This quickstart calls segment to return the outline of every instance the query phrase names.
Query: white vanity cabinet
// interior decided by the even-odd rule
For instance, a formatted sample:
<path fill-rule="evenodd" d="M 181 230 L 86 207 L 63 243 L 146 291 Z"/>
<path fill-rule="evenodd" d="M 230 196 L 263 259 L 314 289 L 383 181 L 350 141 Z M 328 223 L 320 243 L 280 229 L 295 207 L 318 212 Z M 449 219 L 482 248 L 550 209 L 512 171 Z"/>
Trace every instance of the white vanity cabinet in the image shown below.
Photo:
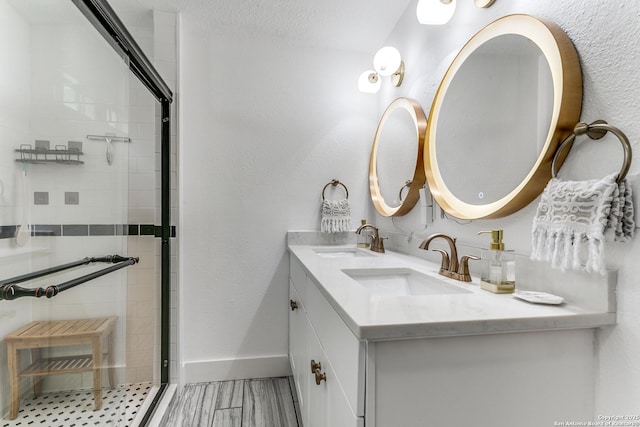
<path fill-rule="evenodd" d="M 356 427 L 364 427 L 364 349 L 365 343 L 356 338 L 320 294 L 312 279 L 305 274 L 299 262 L 292 257 L 290 280 L 289 353 L 302 419 L 304 427 L 325 427 L 329 426 Z M 316 372 L 312 372 L 312 362 L 318 364 Z"/>
<path fill-rule="evenodd" d="M 290 256 L 290 297 L 295 309 L 290 311 L 289 352 L 304 427 L 384 427 L 404 426 L 497 427 L 537 427 L 557 422 L 594 420 L 594 326 L 499 333 L 488 331 L 482 333 L 445 336 L 358 338 L 324 295 L 326 284 L 317 282 L 295 255 Z M 311 360 L 321 363 L 319 386 L 311 369 Z M 469 305 L 468 310 L 478 310 Z M 408 309 L 399 305 L 398 310 Z"/>
<path fill-rule="evenodd" d="M 366 388 L 367 396 L 366 427 L 404 426 L 497 427 L 540 427 L 568 421 L 594 421 L 594 373 L 593 328 L 568 331 L 556 331 L 388 341 L 371 343 L 368 347 L 369 365 Z"/>

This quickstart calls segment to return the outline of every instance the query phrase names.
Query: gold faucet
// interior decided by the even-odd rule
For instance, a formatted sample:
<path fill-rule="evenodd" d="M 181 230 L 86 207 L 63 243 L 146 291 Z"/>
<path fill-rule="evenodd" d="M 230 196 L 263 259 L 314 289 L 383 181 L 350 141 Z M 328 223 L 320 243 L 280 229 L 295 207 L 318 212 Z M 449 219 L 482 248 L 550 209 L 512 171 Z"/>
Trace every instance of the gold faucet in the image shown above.
<path fill-rule="evenodd" d="M 372 241 L 370 247 L 372 251 L 380 253 L 385 253 L 383 241 L 384 238 L 381 238 L 379 235 L 378 229 L 374 226 L 370 224 L 362 224 L 356 231 L 357 234 L 361 234 L 362 231 L 368 228 L 372 229 L 374 234 L 370 234 Z"/>
<path fill-rule="evenodd" d="M 443 276 L 466 282 L 470 282 L 472 280 L 469 272 L 468 262 L 470 259 L 475 260 L 481 259 L 479 257 L 468 255 L 462 257 L 459 263 L 456 245 L 456 239 L 442 233 L 438 233 L 430 236 L 420 244 L 419 248 L 422 249 L 427 250 L 431 241 L 436 238 L 442 238 L 448 242 L 450 249 L 450 255 L 445 250 L 437 249 L 431 249 L 434 251 L 439 252 L 442 256 L 441 266 L 439 272 Z"/>

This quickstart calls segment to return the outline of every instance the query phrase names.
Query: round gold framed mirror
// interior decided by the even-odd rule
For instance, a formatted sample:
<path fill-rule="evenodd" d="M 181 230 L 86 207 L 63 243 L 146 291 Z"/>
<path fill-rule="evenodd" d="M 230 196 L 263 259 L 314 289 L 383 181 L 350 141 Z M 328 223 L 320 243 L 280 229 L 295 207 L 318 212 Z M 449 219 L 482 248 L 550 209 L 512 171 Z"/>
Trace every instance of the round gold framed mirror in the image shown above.
<path fill-rule="evenodd" d="M 424 154 L 425 175 L 431 191 L 438 204 L 450 215 L 464 219 L 494 218 L 506 216 L 524 207 L 539 195 L 551 177 L 551 163 L 558 144 L 580 119 L 582 95 L 582 76 L 577 52 L 567 35 L 555 24 L 527 15 L 509 15 L 494 21 L 471 38 L 455 58 L 446 73 L 434 98 L 427 126 L 427 143 Z"/>
<path fill-rule="evenodd" d="M 425 180 L 423 157 L 426 126 L 426 117 L 421 107 L 415 100 L 407 98 L 398 98 L 389 104 L 379 122 L 375 135 L 370 156 L 369 173 L 370 190 L 373 204 L 380 215 L 388 217 L 405 215 L 414 207 L 419 198 L 419 189 L 424 186 Z"/>

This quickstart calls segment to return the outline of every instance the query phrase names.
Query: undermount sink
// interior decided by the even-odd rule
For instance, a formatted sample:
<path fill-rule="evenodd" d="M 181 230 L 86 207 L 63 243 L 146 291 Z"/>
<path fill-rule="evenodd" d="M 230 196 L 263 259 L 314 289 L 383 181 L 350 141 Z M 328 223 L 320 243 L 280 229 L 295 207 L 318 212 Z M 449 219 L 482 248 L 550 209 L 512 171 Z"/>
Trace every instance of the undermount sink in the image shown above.
<path fill-rule="evenodd" d="M 387 297 L 400 296 L 437 295 L 445 295 L 470 293 L 470 291 L 456 285 L 409 268 L 367 268 L 365 269 L 343 269 L 342 271 L 357 282 L 362 286 L 370 290 L 374 295 Z"/>
<path fill-rule="evenodd" d="M 316 254 L 322 257 L 329 258 L 340 258 L 363 257 L 371 256 L 373 255 L 365 250 L 363 250 L 356 248 L 346 248 L 317 248 L 313 249 Z"/>

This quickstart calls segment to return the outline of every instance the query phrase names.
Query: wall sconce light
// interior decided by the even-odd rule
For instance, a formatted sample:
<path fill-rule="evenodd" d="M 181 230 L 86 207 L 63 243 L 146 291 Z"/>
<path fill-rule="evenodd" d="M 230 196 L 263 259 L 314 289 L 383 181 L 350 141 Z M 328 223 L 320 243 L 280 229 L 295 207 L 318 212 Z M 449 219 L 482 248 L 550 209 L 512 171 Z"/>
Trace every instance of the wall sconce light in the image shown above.
<path fill-rule="evenodd" d="M 442 25 L 447 23 L 452 17 L 455 11 L 456 5 L 456 0 L 419 0 L 417 6 L 416 13 L 418 21 L 422 24 L 433 25 Z M 476 6 L 480 8 L 489 8 L 496 0 L 474 0 Z"/>
<path fill-rule="evenodd" d="M 389 76 L 393 86 L 398 87 L 401 85 L 404 75 L 404 63 L 399 52 L 395 47 L 387 46 L 380 49 L 376 54 L 373 61 L 374 70 L 368 70 L 361 74 L 358 80 L 358 87 L 359 91 L 367 93 L 376 93 L 379 89 L 381 85 L 380 76 Z"/>
<path fill-rule="evenodd" d="M 361 74 L 358 80 L 358 91 L 366 93 L 377 93 L 380 88 L 381 84 L 380 79 L 377 73 L 373 70 L 367 70 Z"/>

